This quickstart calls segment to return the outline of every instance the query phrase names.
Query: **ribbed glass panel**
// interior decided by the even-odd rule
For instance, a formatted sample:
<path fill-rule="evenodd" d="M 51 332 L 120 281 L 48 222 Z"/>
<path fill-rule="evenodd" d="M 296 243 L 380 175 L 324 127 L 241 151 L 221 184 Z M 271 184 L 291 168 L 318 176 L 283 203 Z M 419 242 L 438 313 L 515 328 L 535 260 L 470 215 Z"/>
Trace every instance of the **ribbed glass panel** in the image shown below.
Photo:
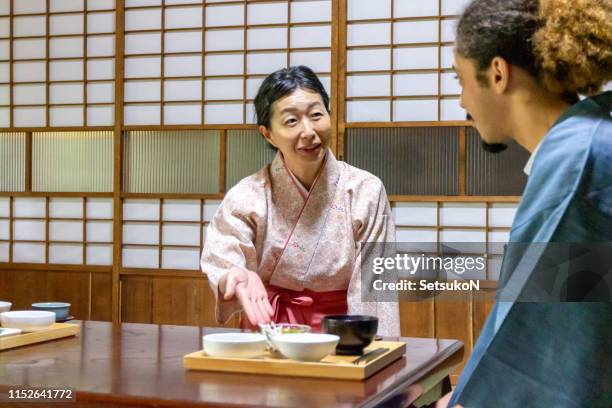
<path fill-rule="evenodd" d="M 187 130 L 175 131 L 135 131 L 127 132 L 124 136 L 124 191 L 134 193 L 219 193 L 220 145 L 220 135 L 218 131 Z"/>
<path fill-rule="evenodd" d="M 472 128 L 468 128 L 466 144 L 466 194 L 471 195 L 521 195 L 527 181 L 527 177 L 523 171 L 524 166 L 528 160 L 530 154 L 514 141 L 510 142 L 506 150 L 498 154 L 494 154 L 484 151 L 478 132 Z"/>
<path fill-rule="evenodd" d="M 272 162 L 276 154 L 276 150 L 270 146 L 260 134 L 254 130 L 229 130 L 227 134 L 226 186 L 226 191 L 228 190 L 243 178 L 256 172 L 267 164 Z"/>
<path fill-rule="evenodd" d="M 0 133 L 0 191 L 16 192 L 25 190 L 25 142 L 26 138 L 25 133 L 9 132 L 11 133 Z"/>
<path fill-rule="evenodd" d="M 416 127 L 412 128 L 369 128 L 347 129 L 346 136 L 347 153 L 346 160 L 349 164 L 372 173 L 382 180 L 389 195 L 456 195 L 459 191 L 459 129 L 452 127 Z"/>
<path fill-rule="evenodd" d="M 50 192 L 111 192 L 113 180 L 113 131 L 80 132 L 39 132 L 33 133 L 32 142 L 32 190 Z"/>

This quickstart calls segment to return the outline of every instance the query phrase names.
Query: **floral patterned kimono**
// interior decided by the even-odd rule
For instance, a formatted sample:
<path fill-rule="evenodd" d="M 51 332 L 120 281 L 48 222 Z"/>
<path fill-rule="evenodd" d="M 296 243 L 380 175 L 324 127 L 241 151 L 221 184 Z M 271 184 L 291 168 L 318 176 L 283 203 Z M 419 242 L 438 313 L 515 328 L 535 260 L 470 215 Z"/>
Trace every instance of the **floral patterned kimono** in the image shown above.
<path fill-rule="evenodd" d="M 317 329 L 322 315 L 343 313 L 375 315 L 379 317 L 379 335 L 399 336 L 399 312 L 397 302 L 361 302 L 360 242 L 395 242 L 395 228 L 384 186 L 376 176 L 336 160 L 330 149 L 326 155 L 323 166 L 310 190 L 306 190 L 285 165 L 282 154 L 278 152 L 272 163 L 254 174 L 242 180 L 227 193 L 207 230 L 205 247 L 201 260 L 201 268 L 207 275 L 216 300 L 216 319 L 223 323 L 241 308 L 236 298 L 228 301 L 219 296 L 218 285 L 220 278 L 235 265 L 258 273 L 268 290 L 270 300 L 275 312 L 275 322 L 308 323 Z M 246 317 L 241 326 L 249 327 Z"/>

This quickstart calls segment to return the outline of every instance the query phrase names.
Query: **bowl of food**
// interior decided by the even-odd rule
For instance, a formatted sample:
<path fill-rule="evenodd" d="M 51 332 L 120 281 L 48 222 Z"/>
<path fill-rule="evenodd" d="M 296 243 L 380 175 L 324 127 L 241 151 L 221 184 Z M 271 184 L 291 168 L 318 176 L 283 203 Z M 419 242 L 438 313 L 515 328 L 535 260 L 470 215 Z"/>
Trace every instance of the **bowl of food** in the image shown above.
<path fill-rule="evenodd" d="M 316 333 L 291 333 L 287 334 L 280 334 L 276 335 L 271 339 L 282 355 L 294 360 L 303 361 L 319 361 L 328 355 L 333 353 L 340 339 L 337 335 Z"/>
<path fill-rule="evenodd" d="M 210 356 L 221 357 L 246 358 L 256 357 L 264 354 L 267 346 L 266 336 L 256 333 L 230 332 L 228 333 L 216 333 L 203 336 L 204 351 Z"/>
<path fill-rule="evenodd" d="M 8 311 L 0 314 L 0 320 L 2 327 L 20 329 L 23 331 L 38 331 L 47 328 L 55 323 L 55 313 L 47 311 Z"/>
<path fill-rule="evenodd" d="M 0 302 L 0 313 L 9 311 L 11 308 L 12 304 L 11 302 L 1 301 Z"/>
<path fill-rule="evenodd" d="M 55 313 L 56 317 L 56 321 L 64 320 L 69 317 L 69 311 L 71 304 L 63 302 L 42 302 L 38 303 L 34 303 L 31 305 L 33 310 L 37 310 L 48 311 Z"/>
<path fill-rule="evenodd" d="M 361 315 L 332 315 L 323 317 L 322 322 L 323 332 L 339 336 L 340 340 L 336 348 L 336 354 L 343 355 L 361 355 L 364 348 L 368 346 L 375 338 L 378 327 L 378 318 L 373 316 Z"/>

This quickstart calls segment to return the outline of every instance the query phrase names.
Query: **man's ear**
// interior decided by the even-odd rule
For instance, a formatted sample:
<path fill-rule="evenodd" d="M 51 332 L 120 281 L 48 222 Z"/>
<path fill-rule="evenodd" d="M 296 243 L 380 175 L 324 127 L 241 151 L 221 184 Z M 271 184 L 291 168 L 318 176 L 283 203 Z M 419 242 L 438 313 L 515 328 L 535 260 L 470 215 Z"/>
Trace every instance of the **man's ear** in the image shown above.
<path fill-rule="evenodd" d="M 491 62 L 490 67 L 490 76 L 491 74 L 490 82 L 494 90 L 499 94 L 505 93 L 509 86 L 511 73 L 511 66 L 504 58 L 500 57 L 494 57 Z"/>
<path fill-rule="evenodd" d="M 277 147 L 273 141 L 272 139 L 269 131 L 265 126 L 261 125 L 260 125 L 258 129 L 259 131 L 263 136 L 272 146 Z"/>

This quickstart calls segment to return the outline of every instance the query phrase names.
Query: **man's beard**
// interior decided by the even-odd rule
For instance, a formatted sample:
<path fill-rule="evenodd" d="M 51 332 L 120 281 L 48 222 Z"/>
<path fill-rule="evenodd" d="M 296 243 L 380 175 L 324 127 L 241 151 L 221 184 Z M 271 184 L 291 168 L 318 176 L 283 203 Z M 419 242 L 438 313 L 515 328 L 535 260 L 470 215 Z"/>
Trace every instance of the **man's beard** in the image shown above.
<path fill-rule="evenodd" d="M 508 148 L 508 145 L 504 143 L 488 143 L 483 140 L 482 141 L 482 148 L 486 151 L 490 153 L 496 154 L 500 153 L 504 151 Z"/>

